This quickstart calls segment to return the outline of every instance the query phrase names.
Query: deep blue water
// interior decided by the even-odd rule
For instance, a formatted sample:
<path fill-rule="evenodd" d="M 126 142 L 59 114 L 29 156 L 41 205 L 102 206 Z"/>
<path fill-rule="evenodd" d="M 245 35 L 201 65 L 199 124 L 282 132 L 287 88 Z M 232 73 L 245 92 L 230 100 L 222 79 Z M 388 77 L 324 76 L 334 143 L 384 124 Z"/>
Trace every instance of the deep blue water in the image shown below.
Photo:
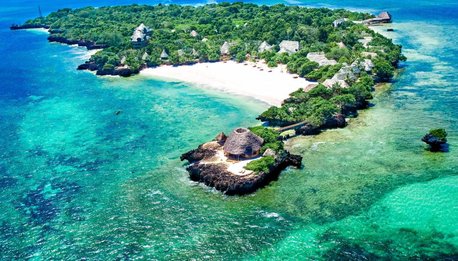
<path fill-rule="evenodd" d="M 0 190 L 0 260 L 23 259 L 207 259 L 358 259 L 457 258 L 458 225 L 458 157 L 455 147 L 458 142 L 458 89 L 456 85 L 458 78 L 458 4 L 454 1 L 327 1 L 249 1 L 260 4 L 285 3 L 369 11 L 389 10 L 395 17 L 395 32 L 386 34 L 403 46 L 408 60 L 391 88 L 377 96 L 374 108 L 364 112 L 345 129 L 326 132 L 316 137 L 299 138 L 291 142 L 291 151 L 304 155 L 304 170 L 288 170 L 278 181 L 251 196 L 229 198 L 191 182 L 178 158 L 180 154 L 211 138 L 220 131 L 256 123 L 255 116 L 267 106 L 244 97 L 234 97 L 177 83 L 169 83 L 138 77 L 126 79 L 97 77 L 90 73 L 75 71 L 76 66 L 84 60 L 85 50 L 46 42 L 46 34 L 35 31 L 9 31 L 9 25 L 37 16 L 37 4 L 46 14 L 59 8 L 138 3 L 155 4 L 159 1 L 30 1 L 7 1 L 0 8 Z M 434 154 L 425 151 L 419 139 L 430 127 L 443 126 L 449 131 L 450 153 Z M 170 1 L 162 3 L 201 4 L 206 1 Z M 118 110 L 123 112 L 117 116 L 113 113 Z"/>

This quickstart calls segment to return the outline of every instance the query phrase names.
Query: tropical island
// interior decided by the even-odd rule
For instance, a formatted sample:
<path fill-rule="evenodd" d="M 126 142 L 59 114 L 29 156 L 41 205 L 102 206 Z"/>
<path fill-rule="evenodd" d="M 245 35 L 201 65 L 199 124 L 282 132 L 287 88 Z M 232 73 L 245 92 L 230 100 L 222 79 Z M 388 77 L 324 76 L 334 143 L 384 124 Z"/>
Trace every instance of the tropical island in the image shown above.
<path fill-rule="evenodd" d="M 346 127 L 346 118 L 356 116 L 358 110 L 368 108 L 375 84 L 390 81 L 400 61 L 406 60 L 401 51 L 401 47 L 382 35 L 371 30 L 368 25 L 391 22 L 391 14 L 384 12 L 377 16 L 340 9 L 312 8 L 280 5 L 268 6 L 240 3 L 223 3 L 200 6 L 160 5 L 153 6 L 139 5 L 74 9 L 62 9 L 47 16 L 30 20 L 22 25 L 13 25 L 11 29 L 43 28 L 49 30 L 49 41 L 82 46 L 99 51 L 77 69 L 95 71 L 97 75 L 111 75 L 130 76 L 141 72 L 149 75 L 186 81 L 191 76 L 210 74 L 224 82 L 229 80 L 211 70 L 218 67 L 220 71 L 229 68 L 237 68 L 224 74 L 231 78 L 243 78 L 249 85 L 234 81 L 229 84 L 246 89 L 253 86 L 257 96 L 262 97 L 262 93 L 271 91 L 270 96 L 262 100 L 273 105 L 256 118 L 263 122 L 263 126 L 236 129 L 228 136 L 221 132 L 214 140 L 182 155 L 181 159 L 189 161 L 188 171 L 192 180 L 202 182 L 230 195 L 251 193 L 277 177 L 282 170 L 289 166 L 301 167 L 301 157 L 289 154 L 283 147 L 283 140 L 296 135 L 314 135 L 325 129 Z M 267 80 L 258 83 L 249 81 L 251 73 Z M 251 72 L 248 76 L 241 76 L 243 72 Z"/>

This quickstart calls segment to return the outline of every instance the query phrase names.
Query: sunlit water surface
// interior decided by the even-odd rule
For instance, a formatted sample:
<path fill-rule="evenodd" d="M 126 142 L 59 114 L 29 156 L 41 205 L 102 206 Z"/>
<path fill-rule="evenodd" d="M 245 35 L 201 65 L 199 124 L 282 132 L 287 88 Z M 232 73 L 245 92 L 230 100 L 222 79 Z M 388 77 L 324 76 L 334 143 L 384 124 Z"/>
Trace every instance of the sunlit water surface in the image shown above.
<path fill-rule="evenodd" d="M 302 170 L 289 170 L 267 188 L 247 197 L 228 197 L 190 181 L 179 158 L 180 154 L 211 138 L 220 130 L 229 131 L 234 127 L 256 124 L 255 116 L 265 109 L 266 105 L 249 99 L 201 89 L 179 83 L 166 83 L 138 76 L 127 79 L 105 77 L 101 78 L 90 73 L 75 71 L 76 66 L 87 58 L 84 49 L 47 43 L 45 33 L 37 31 L 8 31 L 9 24 L 37 16 L 35 1 L 7 1 L 0 8 L 0 119 L 0 259 L 141 259 L 293 259 L 307 258 L 318 259 L 432 258 L 436 259 L 457 258 L 458 236 L 458 157 L 455 147 L 458 142 L 457 108 L 458 52 L 458 5 L 453 1 L 386 1 L 370 4 L 360 1 L 252 1 L 259 4 L 287 3 L 313 6 L 340 7 L 373 12 L 388 10 L 395 16 L 394 32 L 386 34 L 402 45 L 408 60 L 392 86 L 378 92 L 372 108 L 363 112 L 344 129 L 328 131 L 315 137 L 300 137 L 290 141 L 287 147 L 304 157 Z M 441 155 L 427 152 L 420 138 L 430 127 L 443 126 L 449 131 L 450 152 Z M 42 1 L 41 6 L 45 14 L 59 8 L 112 4 L 108 1 L 68 1 L 61 3 Z M 202 4 L 198 1 L 171 1 L 182 4 Z M 139 1 L 118 1 L 122 4 Z M 158 1 L 140 1 L 153 4 Z"/>

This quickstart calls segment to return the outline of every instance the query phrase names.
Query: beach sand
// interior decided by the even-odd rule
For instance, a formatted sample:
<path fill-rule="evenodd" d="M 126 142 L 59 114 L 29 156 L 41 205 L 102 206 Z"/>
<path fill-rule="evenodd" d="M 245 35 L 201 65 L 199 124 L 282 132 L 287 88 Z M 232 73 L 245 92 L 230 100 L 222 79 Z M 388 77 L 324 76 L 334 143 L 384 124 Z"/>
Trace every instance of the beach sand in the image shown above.
<path fill-rule="evenodd" d="M 167 81 L 178 81 L 192 84 L 200 87 L 216 89 L 222 91 L 239 95 L 251 97 L 271 105 L 280 106 L 283 100 L 289 97 L 289 94 L 301 88 L 310 88 L 316 84 L 305 80 L 287 72 L 285 65 L 281 65 L 275 68 L 268 68 L 265 63 L 261 62 L 253 63 L 254 62 L 237 63 L 232 60 L 227 62 L 204 63 L 182 66 L 162 66 L 155 68 L 150 68 L 142 70 L 139 74 L 146 76 Z"/>

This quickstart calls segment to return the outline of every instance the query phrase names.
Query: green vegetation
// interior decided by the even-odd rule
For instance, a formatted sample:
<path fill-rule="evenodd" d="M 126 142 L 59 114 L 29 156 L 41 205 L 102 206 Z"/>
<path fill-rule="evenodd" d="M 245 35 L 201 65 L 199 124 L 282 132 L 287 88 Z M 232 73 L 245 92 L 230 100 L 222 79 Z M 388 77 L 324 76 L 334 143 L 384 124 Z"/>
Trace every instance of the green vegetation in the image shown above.
<path fill-rule="evenodd" d="M 338 64 L 334 65 L 329 65 L 320 67 L 317 69 L 311 72 L 304 76 L 308 80 L 322 82 L 333 77 L 342 67 L 342 64 Z"/>
<path fill-rule="evenodd" d="M 263 6 L 238 2 L 232 3 L 211 4 L 197 7 L 174 5 L 158 5 L 154 6 L 138 5 L 105 7 L 97 8 L 89 7 L 78 9 L 62 9 L 47 16 L 27 21 L 26 24 L 40 24 L 50 26 L 52 36 L 73 40 L 83 40 L 109 46 L 92 57 L 91 61 L 97 64 L 99 68 L 113 68 L 121 65 L 122 58 L 126 57 L 124 64 L 135 71 L 144 66 L 156 66 L 164 63 L 179 64 L 220 60 L 220 46 L 227 41 L 230 45 L 230 58 L 242 62 L 248 57 L 265 59 L 270 67 L 274 67 L 279 63 L 288 64 L 288 68 L 302 76 L 312 73 L 319 66 L 305 58 L 308 52 L 323 51 L 330 58 L 349 62 L 361 56 L 361 47 L 357 40 L 370 34 L 378 44 L 376 52 L 380 57 L 385 58 L 394 64 L 399 60 L 400 48 L 387 39 L 373 32 L 362 25 L 348 22 L 337 28 L 332 27 L 332 21 L 341 18 L 352 20 L 363 20 L 372 16 L 368 14 L 352 12 L 343 9 L 333 10 L 322 8 L 305 8 L 285 5 Z M 152 30 L 147 44 L 136 49 L 132 46 L 131 37 L 135 28 L 142 23 Z M 284 40 L 299 41 L 301 48 L 296 54 L 278 53 L 279 43 Z M 266 40 L 274 49 L 270 52 L 258 53 L 259 44 Z M 160 59 L 160 54 L 164 49 L 169 55 L 168 59 Z M 343 42 L 346 47 L 342 49 L 337 46 L 336 42 Z M 149 55 L 146 59 L 142 56 L 146 51 Z M 190 35 L 194 30 L 198 35 Z"/>
<path fill-rule="evenodd" d="M 447 133 L 445 129 L 441 128 L 437 129 L 431 129 L 429 132 L 429 134 L 435 137 L 440 141 L 443 142 L 447 142 L 447 138 L 446 138 L 448 134 Z"/>
<path fill-rule="evenodd" d="M 245 169 L 253 171 L 257 173 L 264 172 L 264 173 L 269 172 L 270 167 L 275 163 L 275 160 L 273 156 L 268 156 L 260 158 L 260 159 L 249 162 L 245 167 Z"/>
<path fill-rule="evenodd" d="M 175 65 L 231 59 L 242 62 L 248 59 L 255 60 L 264 59 L 270 68 L 281 64 L 287 65 L 289 71 L 307 79 L 324 83 L 307 93 L 302 90 L 294 91 L 281 107 L 271 107 L 257 118 L 274 126 L 283 126 L 304 121 L 315 127 L 320 127 L 337 114 L 347 115 L 367 106 L 375 80 L 380 81 L 388 81 L 393 77 L 394 71 L 399 62 L 406 59 L 401 52 L 401 47 L 383 36 L 354 21 L 373 17 L 368 14 L 353 12 L 341 9 L 333 10 L 322 8 L 307 8 L 281 5 L 265 6 L 238 2 L 230 3 L 210 4 L 198 7 L 160 4 L 155 6 L 137 5 L 94 8 L 90 7 L 78 9 L 62 9 L 47 16 L 27 21 L 28 26 L 39 24 L 50 27 L 51 37 L 76 41 L 86 41 L 107 47 L 90 58 L 90 65 L 86 69 L 92 68 L 103 74 L 110 74 L 110 70 L 118 68 L 130 69 L 134 73 L 147 66 L 152 67 L 164 64 L 171 64 Z M 260 134 L 267 141 L 263 149 L 271 148 L 277 151 L 283 147 L 270 131 L 259 129 Z M 320 52 L 338 64 L 321 66 L 315 61 L 308 60 L 307 55 L 312 52 Z M 131 37 L 135 29 L 142 23 L 147 27 L 147 41 L 132 43 Z M 299 50 L 279 53 L 280 43 L 285 40 L 299 42 Z M 220 47 L 226 42 L 230 53 L 222 56 Z M 346 17 L 346 22 L 336 27 L 333 26 L 333 21 Z M 262 42 L 266 42 L 268 47 L 264 50 L 259 49 Z M 160 57 L 165 50 L 169 57 Z M 367 63 L 374 65 L 367 70 Z M 366 39 L 364 46 L 360 39 Z M 334 77 L 330 83 L 325 81 Z"/>
<path fill-rule="evenodd" d="M 281 141 L 279 133 L 275 130 L 261 126 L 256 126 L 254 127 L 250 127 L 249 129 L 255 134 L 264 139 L 264 143 L 261 149 L 260 153 L 263 153 L 269 148 L 273 150 L 278 153 L 279 152 L 283 150 L 283 142 Z"/>
<path fill-rule="evenodd" d="M 377 59 L 375 62 L 375 72 L 377 77 L 382 81 L 388 81 L 393 77 L 394 73 L 394 68 L 389 62 L 385 60 Z"/>

